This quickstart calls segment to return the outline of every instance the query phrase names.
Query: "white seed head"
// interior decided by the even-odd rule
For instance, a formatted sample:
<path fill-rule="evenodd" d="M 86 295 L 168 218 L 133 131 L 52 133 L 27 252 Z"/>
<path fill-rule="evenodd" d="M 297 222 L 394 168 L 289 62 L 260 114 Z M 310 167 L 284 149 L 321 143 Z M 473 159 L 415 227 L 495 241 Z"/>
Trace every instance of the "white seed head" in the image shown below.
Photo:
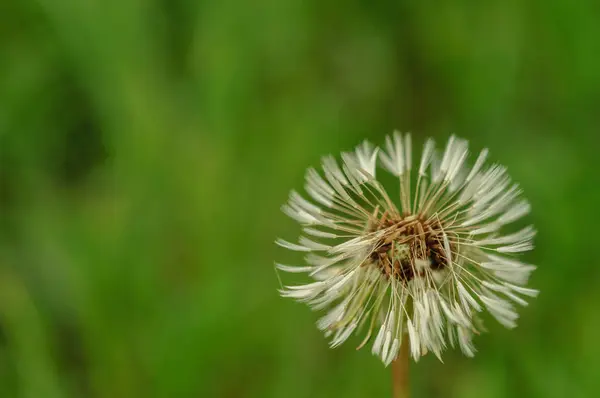
<path fill-rule="evenodd" d="M 451 136 L 440 159 L 433 140 L 426 141 L 413 181 L 412 176 L 412 146 L 410 136 L 396 132 L 386 138 L 383 150 L 365 141 L 352 152 L 343 153 L 341 165 L 331 155 L 323 158 L 323 176 L 311 168 L 307 171 L 305 187 L 313 202 L 292 191 L 288 202 L 282 208 L 283 212 L 304 226 L 304 233 L 295 244 L 279 238 L 276 244 L 292 251 L 306 252 L 307 265 L 295 266 L 276 264 L 276 269 L 292 273 L 307 273 L 313 281 L 303 285 L 282 287 L 280 294 L 306 303 L 316 310 L 329 309 L 317 324 L 331 339 L 330 347 L 338 347 L 354 333 L 365 334 L 359 349 L 373 340 L 371 350 L 387 366 L 396 358 L 406 335 L 412 357 L 416 360 L 431 351 L 439 358 L 445 347 L 458 345 L 465 355 L 474 356 L 472 336 L 483 330 L 477 314 L 485 309 L 507 328 L 515 328 L 518 315 L 513 304 L 528 305 L 521 296 L 535 297 L 539 291 L 524 287 L 535 266 L 521 262 L 516 256 L 532 249 L 536 230 L 531 226 L 512 232 L 501 232 L 510 224 L 528 214 L 531 206 L 521 195 L 518 185 L 512 183 L 504 167 L 497 165 L 486 166 L 487 148 L 479 154 L 472 168 L 467 165 L 468 141 Z M 377 160 L 383 168 L 399 178 L 400 194 L 398 199 L 391 198 L 376 177 Z"/>

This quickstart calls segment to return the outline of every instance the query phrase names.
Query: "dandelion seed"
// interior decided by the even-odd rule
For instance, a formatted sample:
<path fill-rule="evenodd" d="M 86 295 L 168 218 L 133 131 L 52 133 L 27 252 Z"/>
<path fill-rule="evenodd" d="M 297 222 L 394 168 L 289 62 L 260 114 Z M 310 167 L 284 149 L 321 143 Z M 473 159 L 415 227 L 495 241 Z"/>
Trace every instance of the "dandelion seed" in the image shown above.
<path fill-rule="evenodd" d="M 513 304 L 527 305 L 522 296 L 535 296 L 538 291 L 523 287 L 535 266 L 518 261 L 518 254 L 532 249 L 536 230 L 531 226 L 509 233 L 501 232 L 504 227 L 528 214 L 530 207 L 516 184 L 512 184 L 505 168 L 498 165 L 486 166 L 487 148 L 480 153 L 471 169 L 467 164 L 468 142 L 452 136 L 440 157 L 432 140 L 426 141 L 417 171 L 413 176 L 411 137 L 397 132 L 386 138 L 383 150 L 366 141 L 350 153 L 343 153 L 341 165 L 331 155 L 323 158 L 323 176 L 311 167 L 306 174 L 306 190 L 312 202 L 292 190 L 287 204 L 281 208 L 289 216 L 303 225 L 305 234 L 295 244 L 279 238 L 277 244 L 290 250 L 308 253 L 306 259 L 307 265 L 295 266 L 276 264 L 278 270 L 293 273 L 306 273 L 314 280 L 304 285 L 283 287 L 280 294 L 306 303 L 314 309 L 330 309 L 318 322 L 318 327 L 332 338 L 331 347 L 340 346 L 353 332 L 364 335 L 360 348 L 372 341 L 371 351 L 387 365 L 395 359 L 404 344 L 408 344 L 414 360 L 431 351 L 437 356 L 448 346 L 458 345 L 466 356 L 473 356 L 475 352 L 471 337 L 481 331 L 480 312 L 486 310 L 507 328 L 515 327 L 518 315 Z M 400 193 L 397 201 L 390 197 L 381 183 L 375 178 L 378 165 L 399 179 Z"/>

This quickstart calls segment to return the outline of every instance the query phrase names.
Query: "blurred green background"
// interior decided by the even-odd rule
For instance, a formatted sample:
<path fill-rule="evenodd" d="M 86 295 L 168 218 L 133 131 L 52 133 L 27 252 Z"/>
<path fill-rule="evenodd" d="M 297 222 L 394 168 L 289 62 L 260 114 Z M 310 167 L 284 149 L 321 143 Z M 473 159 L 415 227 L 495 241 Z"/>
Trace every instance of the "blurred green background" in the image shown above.
<path fill-rule="evenodd" d="M 593 1 L 400 2 L 268 0 L 245 1 L 135 0 L 3 0 L 0 4 L 0 397 L 54 398 L 65 397 L 390 397 L 390 371 L 366 350 L 355 352 L 356 339 L 333 351 L 313 323 L 319 316 L 300 304 L 279 298 L 273 260 L 285 260 L 287 254 L 272 243 L 277 235 L 293 240 L 300 228 L 278 211 L 291 188 L 301 188 L 305 167 L 318 165 L 320 156 L 349 149 L 365 138 L 379 144 L 393 128 L 412 132 L 417 147 L 430 135 L 442 142 L 453 132 L 470 140 L 474 151 L 489 146 L 493 160 L 505 164 L 534 206 L 531 219 L 539 230 L 536 250 L 525 259 L 540 265 L 531 282 L 542 294 L 521 312 L 520 327 L 510 332 L 495 322 L 487 322 L 490 332 L 475 338 L 480 353 L 472 360 L 450 350 L 443 364 L 429 357 L 412 367 L 412 385 L 415 397 L 595 397 L 600 395 L 600 294 L 596 231 L 600 198 L 598 163 L 600 108 L 600 7 Z"/>

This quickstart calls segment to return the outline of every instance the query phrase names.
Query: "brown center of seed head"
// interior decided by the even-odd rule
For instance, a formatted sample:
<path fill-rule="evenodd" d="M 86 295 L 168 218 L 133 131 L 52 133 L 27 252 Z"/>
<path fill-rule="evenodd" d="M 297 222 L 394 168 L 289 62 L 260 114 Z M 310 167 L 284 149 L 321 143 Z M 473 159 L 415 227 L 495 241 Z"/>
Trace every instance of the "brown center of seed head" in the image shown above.
<path fill-rule="evenodd" d="M 442 226 L 437 220 L 431 221 L 417 217 L 391 218 L 384 215 L 378 221 L 373 230 L 385 230 L 385 233 L 374 246 L 370 256 L 372 263 L 377 266 L 387 279 L 391 276 L 404 283 L 411 281 L 416 276 L 425 277 L 427 267 L 432 271 L 438 271 L 444 269 L 447 265 L 448 260 L 444 249 L 443 230 Z M 451 250 L 454 246 L 450 244 Z"/>

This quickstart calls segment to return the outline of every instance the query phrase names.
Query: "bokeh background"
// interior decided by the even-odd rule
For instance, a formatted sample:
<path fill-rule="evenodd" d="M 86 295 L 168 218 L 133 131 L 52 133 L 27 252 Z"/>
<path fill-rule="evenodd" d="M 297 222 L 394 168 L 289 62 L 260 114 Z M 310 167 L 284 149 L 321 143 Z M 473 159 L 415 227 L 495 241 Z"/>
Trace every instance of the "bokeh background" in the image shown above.
<path fill-rule="evenodd" d="M 600 81 L 600 8 L 595 1 L 406 2 L 402 1 L 234 0 L 3 0 L 0 4 L 0 397 L 117 397 L 390 397 L 390 374 L 368 350 L 354 351 L 357 339 L 333 351 L 313 324 L 319 316 L 300 304 L 279 298 L 273 262 L 288 255 L 272 244 L 277 235 L 293 240 L 300 228 L 278 211 L 291 188 L 301 188 L 305 167 L 318 165 L 320 156 L 349 149 L 365 138 L 379 144 L 392 129 L 412 132 L 417 147 L 430 135 L 442 143 L 453 132 L 469 139 L 475 151 L 489 146 L 493 160 L 506 164 L 534 206 L 530 219 L 539 229 L 536 250 L 524 259 L 540 265 L 530 283 L 543 293 L 521 312 L 520 327 L 511 331 L 488 321 L 489 332 L 475 339 L 480 353 L 472 360 L 448 351 L 444 364 L 427 357 L 411 368 L 414 397 L 595 397 L 600 395 L 600 302 L 598 244 Z"/>

